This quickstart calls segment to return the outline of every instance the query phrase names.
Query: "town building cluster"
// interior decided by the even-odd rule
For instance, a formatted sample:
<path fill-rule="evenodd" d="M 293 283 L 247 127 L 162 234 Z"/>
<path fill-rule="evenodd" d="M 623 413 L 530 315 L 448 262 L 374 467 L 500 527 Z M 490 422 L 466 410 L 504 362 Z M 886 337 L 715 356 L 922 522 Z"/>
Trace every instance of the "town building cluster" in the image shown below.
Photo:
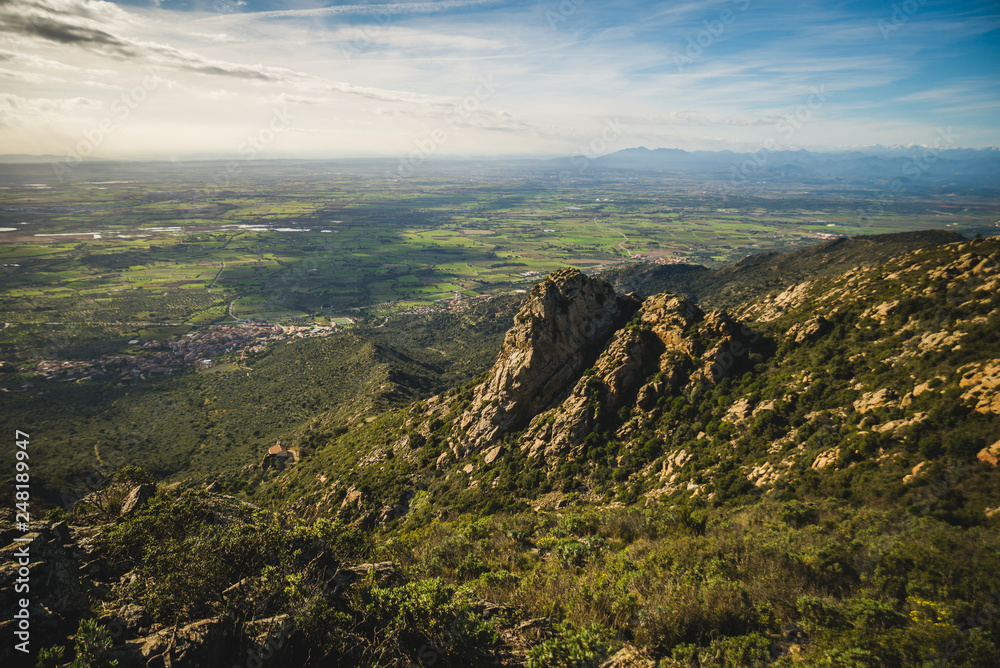
<path fill-rule="evenodd" d="M 107 354 L 91 360 L 40 361 L 33 370 L 45 379 L 62 379 L 77 380 L 110 379 L 121 381 L 139 380 L 154 376 L 168 375 L 190 366 L 207 367 L 213 365 L 218 358 L 228 354 L 239 353 L 239 359 L 245 359 L 249 354 L 263 350 L 268 344 L 286 339 L 325 336 L 337 331 L 337 326 L 286 326 L 268 323 L 217 325 L 175 338 L 158 340 L 131 340 L 133 354 Z"/>

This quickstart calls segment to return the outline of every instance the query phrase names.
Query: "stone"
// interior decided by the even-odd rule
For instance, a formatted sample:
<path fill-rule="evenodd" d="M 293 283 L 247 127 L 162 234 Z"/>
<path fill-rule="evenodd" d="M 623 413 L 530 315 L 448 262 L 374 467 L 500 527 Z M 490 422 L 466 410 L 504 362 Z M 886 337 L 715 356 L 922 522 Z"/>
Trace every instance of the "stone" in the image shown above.
<path fill-rule="evenodd" d="M 448 461 L 450 457 L 450 452 L 446 451 L 441 453 L 437 459 L 435 464 L 436 468 L 442 468 Z"/>
<path fill-rule="evenodd" d="M 71 536 L 68 524 L 64 521 L 60 521 L 52 525 L 51 530 L 54 537 L 61 546 L 71 542 Z"/>
<path fill-rule="evenodd" d="M 893 404 L 898 394 L 893 390 L 889 388 L 883 388 L 876 391 L 864 393 L 860 399 L 856 400 L 853 404 L 855 411 L 862 414 L 873 411 L 878 408 Z"/>
<path fill-rule="evenodd" d="M 340 569 L 333 580 L 339 585 L 344 585 L 373 576 L 377 585 L 384 586 L 395 582 L 399 575 L 398 566 L 392 561 L 373 563 L 366 563 Z"/>
<path fill-rule="evenodd" d="M 992 360 L 992 361 L 965 372 L 959 382 L 960 387 L 965 391 L 962 396 L 963 401 L 973 407 L 975 411 L 985 414 L 1000 414 L 1000 360 Z"/>
<path fill-rule="evenodd" d="M 142 506 L 152 498 L 156 492 L 156 484 L 144 483 L 133 488 L 129 493 L 122 505 L 120 516 L 127 516 Z"/>
<path fill-rule="evenodd" d="M 906 475 L 902 480 L 903 484 L 908 484 L 917 478 L 929 462 L 923 461 L 914 466 L 910 474 Z"/>
<path fill-rule="evenodd" d="M 803 323 L 797 323 L 790 328 L 788 332 L 788 337 L 793 339 L 795 344 L 800 344 L 817 340 L 827 333 L 832 329 L 832 323 L 821 316 L 816 316 Z"/>
<path fill-rule="evenodd" d="M 503 446 L 499 445 L 489 451 L 486 455 L 483 462 L 487 465 L 491 464 L 500 456 L 503 451 Z"/>
<path fill-rule="evenodd" d="M 109 650 L 109 659 L 118 661 L 119 668 L 129 668 L 141 666 L 148 668 L 165 668 L 171 666 L 220 666 L 229 664 L 236 650 L 231 620 L 223 616 L 195 621 L 179 629 L 166 628 L 140 639 L 128 641 Z"/>
<path fill-rule="evenodd" d="M 741 368 L 740 360 L 746 359 L 756 335 L 719 310 L 705 314 L 689 299 L 662 292 L 645 300 L 631 323 L 615 332 L 590 369 L 579 377 L 569 394 L 557 408 L 545 414 L 548 419 L 532 421 L 522 443 L 530 458 L 548 459 L 568 451 L 573 457 L 583 455 L 583 444 L 588 435 L 602 430 L 601 425 L 618 418 L 623 411 L 632 412 L 637 403 L 654 404 L 662 394 L 677 393 L 704 383 L 713 384 Z M 617 433 L 624 440 L 639 422 L 627 421 Z M 657 386 L 660 390 L 652 394 L 651 386 Z"/>
<path fill-rule="evenodd" d="M 840 455 L 840 448 L 838 447 L 826 451 L 818 455 L 811 466 L 812 469 L 820 471 L 829 465 L 837 461 Z"/>
<path fill-rule="evenodd" d="M 1000 461 L 1000 440 L 991 445 L 982 449 L 977 454 L 977 459 L 992 466 L 996 467 Z"/>

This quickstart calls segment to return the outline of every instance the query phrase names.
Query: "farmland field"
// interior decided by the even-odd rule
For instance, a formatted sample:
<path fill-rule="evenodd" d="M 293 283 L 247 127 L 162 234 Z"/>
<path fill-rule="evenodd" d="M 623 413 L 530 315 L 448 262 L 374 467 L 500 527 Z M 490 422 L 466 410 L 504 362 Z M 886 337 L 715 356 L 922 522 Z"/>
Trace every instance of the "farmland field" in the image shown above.
<path fill-rule="evenodd" d="M 249 320 L 343 323 L 358 316 L 429 308 L 524 287 L 553 270 L 570 265 L 592 272 L 622 262 L 698 263 L 713 266 L 766 250 L 788 250 L 834 234 L 846 236 L 928 228 L 979 229 L 996 221 L 996 204 L 974 199 L 902 197 L 878 216 L 859 220 L 858 212 L 877 192 L 771 185 L 764 196 L 751 185 L 723 190 L 716 183 L 628 172 L 567 173 L 544 161 L 426 165 L 414 178 L 399 178 L 388 162 L 264 162 L 243 164 L 234 172 L 221 163 L 84 163 L 60 180 L 47 165 L 0 165 L 0 301 L 0 355 L 13 362 L 50 356 L 92 355 L 98 341 L 113 347 L 128 339 L 151 337 L 151 327 L 190 327 Z"/>

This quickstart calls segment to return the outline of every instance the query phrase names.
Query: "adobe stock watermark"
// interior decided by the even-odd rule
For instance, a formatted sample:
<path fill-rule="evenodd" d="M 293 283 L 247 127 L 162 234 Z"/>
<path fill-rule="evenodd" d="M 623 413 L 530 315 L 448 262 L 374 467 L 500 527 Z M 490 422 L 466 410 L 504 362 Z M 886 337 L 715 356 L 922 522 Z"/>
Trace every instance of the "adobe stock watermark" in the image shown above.
<path fill-rule="evenodd" d="M 941 151 L 948 148 L 955 148 L 957 136 L 950 126 L 946 128 L 938 128 L 934 145 L 924 147 L 918 157 L 909 159 L 901 168 L 901 176 L 895 178 L 876 200 L 866 208 L 859 208 L 857 220 L 858 224 L 868 220 L 872 217 L 884 213 L 888 207 L 895 203 L 897 197 L 905 193 L 908 188 L 917 182 L 927 173 L 940 157 Z"/>
<path fill-rule="evenodd" d="M 928 0 L 905 0 L 904 2 L 896 4 L 892 4 L 890 17 L 879 19 L 877 25 L 884 41 L 888 41 L 890 35 L 900 29 L 900 27 L 908 22 L 919 10 L 923 6 L 927 4 Z"/>
<path fill-rule="evenodd" d="M 673 62 L 679 72 L 683 72 L 684 66 L 691 64 L 703 55 L 705 50 L 710 47 L 724 34 L 726 27 L 736 21 L 738 13 L 727 7 L 721 11 L 716 19 L 702 21 L 703 29 L 694 34 L 688 36 L 688 43 L 683 53 L 677 52 L 673 53 Z M 750 0 L 730 0 L 736 7 L 739 13 L 748 9 L 750 5 Z"/>
<path fill-rule="evenodd" d="M 777 120 L 773 129 L 787 142 L 791 141 L 797 131 L 812 118 L 814 113 L 820 110 L 833 95 L 823 85 L 811 87 L 810 92 L 804 103 L 800 105 L 792 112 Z M 744 182 L 751 176 L 764 167 L 768 160 L 771 152 L 776 151 L 778 144 L 778 138 L 772 135 L 764 142 L 762 146 L 741 163 L 731 165 L 731 183 Z"/>
<path fill-rule="evenodd" d="M 350 61 L 364 50 L 368 49 L 381 34 L 384 27 L 392 21 L 392 13 L 379 8 L 372 15 L 375 21 L 366 25 L 362 28 L 355 28 L 354 37 L 348 44 L 340 44 L 340 50 L 345 60 Z"/>
<path fill-rule="evenodd" d="M 290 127 L 290 123 L 295 117 L 287 111 L 287 107 L 284 106 L 280 109 L 274 109 L 268 122 L 258 129 L 256 133 L 249 135 L 237 147 L 237 153 L 242 156 L 241 160 L 228 161 L 225 168 L 212 174 L 212 182 L 219 187 L 228 187 L 232 182 L 234 178 L 242 169 L 244 165 L 252 160 L 281 134 Z M 204 189 L 199 193 L 199 197 L 208 197 L 212 195 Z"/>
<path fill-rule="evenodd" d="M 212 11 L 219 13 L 229 13 L 241 11 L 246 7 L 246 0 L 216 0 L 211 7 Z"/>
<path fill-rule="evenodd" d="M 604 120 L 603 128 L 589 140 L 578 147 L 577 154 L 570 157 L 570 163 L 575 169 L 577 175 L 582 176 L 588 169 L 592 161 L 608 150 L 611 145 L 619 140 L 624 134 L 628 127 L 620 121 L 619 117 Z M 565 186 L 573 175 L 573 170 L 562 170 L 555 177 L 556 183 L 548 185 L 544 194 L 550 199 L 558 199 L 563 195 L 556 187 Z M 527 211 L 536 212 L 542 210 L 543 206 L 539 203 L 534 203 L 528 207 Z"/>
<path fill-rule="evenodd" d="M 561 0 L 557 5 L 555 10 L 547 9 L 544 15 L 547 22 L 552 30 L 556 30 L 559 24 L 566 22 L 576 11 L 580 7 L 588 0 Z"/>
<path fill-rule="evenodd" d="M 63 509 L 70 512 L 76 504 L 90 494 L 101 489 L 113 472 L 129 464 L 134 464 L 141 461 L 141 452 L 148 442 L 149 438 L 170 428 L 168 423 L 177 415 L 177 406 L 163 398 L 157 398 L 153 406 L 147 410 L 144 420 L 127 427 L 119 433 L 117 442 L 99 443 L 94 446 L 94 452 L 99 455 L 99 466 L 93 469 L 86 475 L 78 474 L 74 477 L 72 487 L 62 493 L 60 499 Z"/>
<path fill-rule="evenodd" d="M 480 76 L 474 92 L 457 103 L 444 115 L 443 124 L 435 128 L 423 138 L 414 141 L 415 149 L 401 159 L 396 172 L 403 177 L 413 176 L 417 168 L 438 152 L 439 148 L 452 137 L 452 128 L 470 119 L 473 115 L 481 110 L 483 103 L 490 99 L 495 92 L 498 84 L 494 80 L 494 74 Z"/>
<path fill-rule="evenodd" d="M 611 144 L 621 138 L 627 128 L 617 117 L 605 121 L 604 126 L 598 135 L 594 136 L 589 142 L 578 147 L 578 153 L 570 158 L 570 164 L 574 166 L 580 175 L 586 171 L 592 161 L 607 151 Z"/>
<path fill-rule="evenodd" d="M 140 83 L 118 97 L 109 106 L 113 115 L 102 119 L 93 127 L 83 132 L 83 138 L 65 151 L 67 157 L 52 164 L 56 177 L 62 181 L 78 164 L 88 157 L 118 128 L 119 124 L 127 120 L 134 110 L 140 106 L 165 80 L 157 76 L 162 70 L 156 66 L 144 68 L 147 74 Z"/>

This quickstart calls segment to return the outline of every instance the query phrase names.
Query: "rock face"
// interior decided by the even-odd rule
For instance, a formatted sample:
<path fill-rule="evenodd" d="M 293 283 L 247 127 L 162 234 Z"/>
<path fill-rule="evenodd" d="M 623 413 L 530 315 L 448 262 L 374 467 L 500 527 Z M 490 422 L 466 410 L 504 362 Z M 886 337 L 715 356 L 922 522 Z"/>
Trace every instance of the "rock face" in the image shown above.
<path fill-rule="evenodd" d="M 788 336 L 796 344 L 800 344 L 816 340 L 828 332 L 832 327 L 831 323 L 821 316 L 816 316 L 803 323 L 797 323 L 790 328 L 788 332 Z"/>
<path fill-rule="evenodd" d="M 617 418 L 626 419 L 621 411 L 648 410 L 662 395 L 695 390 L 704 383 L 713 384 L 741 368 L 756 339 L 756 334 L 732 321 L 725 313 L 718 311 L 705 314 L 691 300 L 663 292 L 644 301 L 636 319 L 616 332 L 593 366 L 580 377 L 569 396 L 557 407 L 533 419 L 523 444 L 530 457 L 543 456 L 547 458 L 563 453 L 582 454 L 582 445 L 589 434 L 607 429 Z"/>
<path fill-rule="evenodd" d="M 528 301 L 515 317 L 514 325 L 507 333 L 500 353 L 487 381 L 476 389 L 471 407 L 467 409 L 460 423 L 469 445 L 475 447 L 487 444 L 506 432 L 526 426 L 530 419 L 568 389 L 584 369 L 589 366 L 615 330 L 637 307 L 637 301 L 631 298 L 619 298 L 609 283 L 587 277 L 576 269 L 565 269 L 551 275 L 532 289 Z"/>
<path fill-rule="evenodd" d="M 963 400 L 977 412 L 985 414 L 1000 414 L 1000 360 L 994 360 L 979 367 L 975 367 L 963 374 L 959 385 L 965 391 L 962 396 Z"/>
<path fill-rule="evenodd" d="M 37 646 L 48 646 L 74 632 L 80 616 L 86 614 L 91 607 L 92 584 L 86 581 L 87 571 L 80 571 L 86 559 L 85 552 L 75 541 L 68 526 L 63 522 L 53 524 L 43 520 L 36 520 L 32 522 L 33 532 L 24 534 L 16 530 L 5 530 L 0 537 L 0 632 L 12 639 L 19 623 L 13 616 L 20 608 L 20 601 L 26 593 L 15 591 L 15 584 L 23 575 L 20 571 L 20 561 L 26 548 L 29 559 L 30 594 L 28 612 L 31 622 L 31 648 L 33 655 Z M 0 665 L 9 666 L 23 665 L 24 655 L 14 650 L 15 641 L 0 645 Z M 0 510 L 0 519 L 5 527 L 15 527 L 15 514 L 12 508 Z"/>
<path fill-rule="evenodd" d="M 486 466 L 502 454 L 494 442 L 502 434 L 528 427 L 520 446 L 533 458 L 582 454 L 585 439 L 591 434 L 617 428 L 618 421 L 627 420 L 635 408 L 648 412 L 664 394 L 699 391 L 746 367 L 759 336 L 718 310 L 705 314 L 692 300 L 669 293 L 660 293 L 642 301 L 633 295 L 616 296 L 610 284 L 587 277 L 575 270 L 561 270 L 534 287 L 528 301 L 516 317 L 488 379 L 476 389 L 459 422 L 466 446 L 487 453 Z"/>

